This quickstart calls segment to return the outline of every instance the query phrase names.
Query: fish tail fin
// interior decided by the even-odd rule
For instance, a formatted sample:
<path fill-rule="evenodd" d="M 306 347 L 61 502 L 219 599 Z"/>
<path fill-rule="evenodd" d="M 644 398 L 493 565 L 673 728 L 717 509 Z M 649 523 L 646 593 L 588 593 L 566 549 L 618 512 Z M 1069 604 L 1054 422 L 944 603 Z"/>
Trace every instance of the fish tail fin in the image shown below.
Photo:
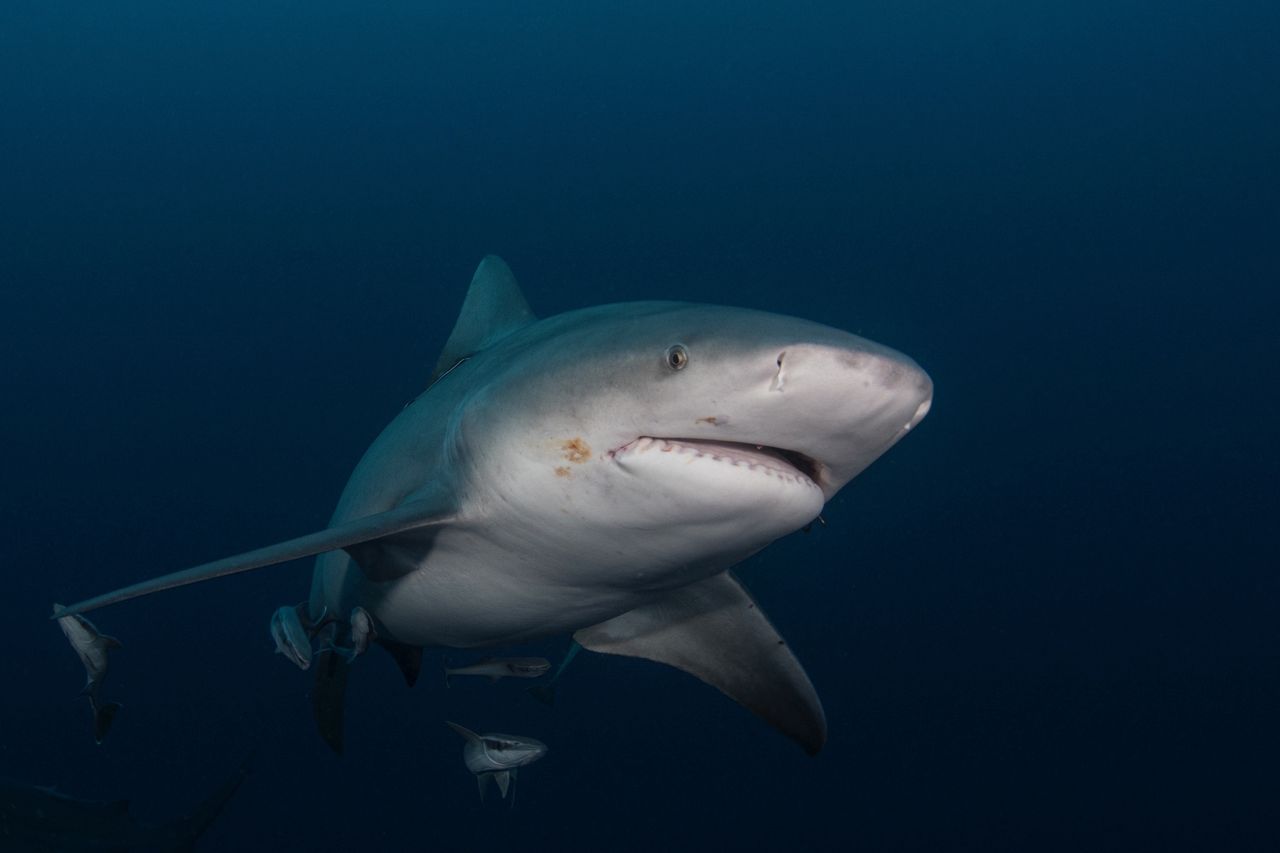
<path fill-rule="evenodd" d="M 316 676 L 312 694 L 313 714 L 321 737 L 335 753 L 342 755 L 344 747 L 345 693 L 350 665 L 343 655 L 330 651 L 323 651 L 317 658 L 315 666 Z"/>
<path fill-rule="evenodd" d="M 102 745 L 118 711 L 122 707 L 120 703 L 112 702 L 99 703 L 91 698 L 90 704 L 93 714 L 93 726 L 95 743 Z"/>

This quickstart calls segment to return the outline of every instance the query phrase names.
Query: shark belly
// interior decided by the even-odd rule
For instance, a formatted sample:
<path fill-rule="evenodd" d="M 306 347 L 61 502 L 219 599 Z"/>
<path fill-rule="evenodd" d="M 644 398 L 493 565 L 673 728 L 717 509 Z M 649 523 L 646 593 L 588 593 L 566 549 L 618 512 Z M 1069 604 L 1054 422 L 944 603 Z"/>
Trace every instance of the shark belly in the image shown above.
<path fill-rule="evenodd" d="M 387 579 L 348 560 L 324 584 L 330 612 L 346 613 L 357 604 L 370 612 L 387 633 L 405 645 L 465 647 L 493 646 L 569 633 L 608 620 L 725 570 L 816 517 L 823 505 L 822 491 L 813 482 L 771 459 L 765 468 L 744 456 L 652 442 L 625 454 L 597 454 L 572 466 L 571 475 L 565 476 L 560 440 L 524 446 L 497 466 L 505 475 L 474 479 L 483 484 L 467 490 L 469 511 L 461 522 L 435 534 L 429 545 L 406 549 L 393 543 L 402 570 Z M 713 503 L 688 499 L 709 489 L 719 496 Z M 382 561 L 376 553 L 365 565 Z"/>
<path fill-rule="evenodd" d="M 669 589 L 695 582 L 725 569 L 754 552 L 724 554 L 657 570 L 651 563 L 591 563 L 596 572 L 574 571 L 573 566 L 581 564 L 581 555 L 542 552 L 536 556 L 509 551 L 481 538 L 443 536 L 420 568 L 394 580 L 379 582 L 361 578 L 351 587 L 351 602 L 369 610 L 389 635 L 407 645 L 467 648 L 501 645 L 565 634 L 609 619 L 650 602 Z"/>

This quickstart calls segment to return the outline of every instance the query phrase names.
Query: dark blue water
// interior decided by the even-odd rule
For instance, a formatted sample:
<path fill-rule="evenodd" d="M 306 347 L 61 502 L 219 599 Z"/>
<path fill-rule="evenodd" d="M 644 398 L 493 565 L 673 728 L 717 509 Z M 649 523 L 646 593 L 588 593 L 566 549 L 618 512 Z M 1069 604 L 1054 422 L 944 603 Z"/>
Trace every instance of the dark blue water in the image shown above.
<path fill-rule="evenodd" d="M 6 3 L 0 6 L 0 365 L 5 653 L 0 658 L 0 771 L 90 797 L 130 796 L 145 817 L 187 810 L 256 746 L 257 768 L 202 850 L 727 849 L 1072 850 L 1265 849 L 1274 844 L 1280 679 L 1276 562 L 1276 333 L 1280 256 L 1280 23 L 1273 3 L 1117 2 L 1097 3 L 554 3 Z M 443 685 L 434 654 L 412 692 L 380 652 L 352 676 L 346 757 L 330 756 L 310 726 L 309 679 L 272 654 L 266 624 L 273 607 L 305 597 L 311 566 L 304 562 L 103 610 L 97 622 L 123 639 L 107 694 L 126 703 L 105 746 L 91 743 L 78 663 L 46 615 L 50 605 L 318 528 L 363 449 L 426 381 L 476 263 L 487 251 L 504 255 L 542 316 L 598 302 L 667 298 L 741 305 L 817 319 L 902 349 L 930 371 L 938 391 L 929 419 L 827 507 L 829 526 L 779 542 L 741 572 L 808 668 L 828 710 L 831 741 L 815 760 L 710 688 L 655 664 L 583 654 L 548 710 L 511 685 Z M 542 737 L 553 752 L 522 776 L 514 810 L 482 809 L 445 719 Z"/>

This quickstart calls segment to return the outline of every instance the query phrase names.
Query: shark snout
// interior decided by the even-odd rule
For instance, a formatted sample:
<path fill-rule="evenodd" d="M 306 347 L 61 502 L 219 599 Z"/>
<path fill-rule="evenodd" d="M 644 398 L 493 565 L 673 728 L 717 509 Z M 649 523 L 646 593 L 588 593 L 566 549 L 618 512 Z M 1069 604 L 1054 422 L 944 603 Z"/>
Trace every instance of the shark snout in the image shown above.
<path fill-rule="evenodd" d="M 777 349 L 767 396 L 785 417 L 788 431 L 795 437 L 778 444 L 816 459 L 824 472 L 820 483 L 829 496 L 919 423 L 930 410 L 934 385 L 926 372 L 910 358 L 894 350 L 850 335 L 843 340 L 819 343 L 800 343 Z"/>
<path fill-rule="evenodd" d="M 916 386 L 920 400 L 911 419 L 906 426 L 907 431 L 916 426 L 928 413 L 932 405 L 933 391 L 933 384 L 931 378 L 922 370 L 917 367 L 918 377 Z"/>
<path fill-rule="evenodd" d="M 910 358 L 889 348 L 856 338 L 858 344 L 842 346 L 802 344 L 786 347 L 779 351 L 775 360 L 776 369 L 770 387 L 771 391 L 796 391 L 859 401 L 868 408 L 878 410 L 885 408 L 909 409 L 909 419 L 903 423 L 913 425 L 926 415 L 933 393 L 933 384 L 928 375 Z"/>

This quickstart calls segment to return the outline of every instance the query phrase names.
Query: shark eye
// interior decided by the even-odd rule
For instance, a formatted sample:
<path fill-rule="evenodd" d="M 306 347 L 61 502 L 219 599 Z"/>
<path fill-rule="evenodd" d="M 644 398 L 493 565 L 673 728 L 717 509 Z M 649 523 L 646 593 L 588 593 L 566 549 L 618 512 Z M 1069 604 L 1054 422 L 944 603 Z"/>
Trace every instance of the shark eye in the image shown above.
<path fill-rule="evenodd" d="M 665 360 L 668 367 L 672 370 L 678 371 L 683 369 L 688 364 L 689 358 L 687 350 L 682 344 L 675 344 L 666 350 Z"/>

